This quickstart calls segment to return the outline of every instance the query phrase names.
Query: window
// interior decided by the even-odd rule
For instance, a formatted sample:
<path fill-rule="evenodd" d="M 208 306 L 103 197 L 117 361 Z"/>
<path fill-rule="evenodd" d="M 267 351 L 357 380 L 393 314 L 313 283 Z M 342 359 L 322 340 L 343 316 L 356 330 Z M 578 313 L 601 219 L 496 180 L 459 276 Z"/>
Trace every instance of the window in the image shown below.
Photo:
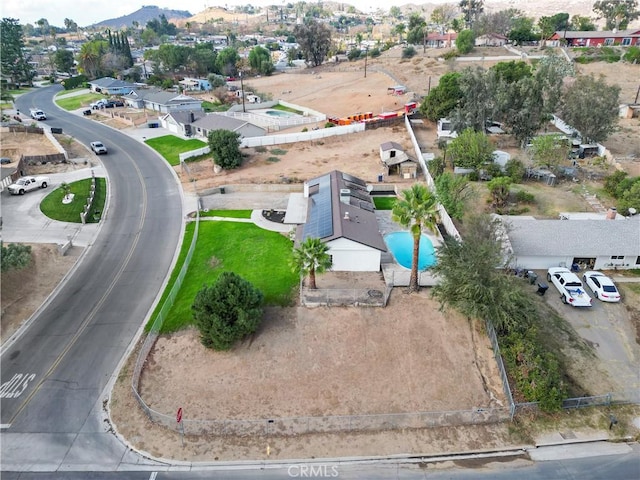
<path fill-rule="evenodd" d="M 626 38 L 624 38 L 621 43 L 622 46 L 627 46 L 631 45 L 631 43 L 632 39 L 628 37 Z"/>
<path fill-rule="evenodd" d="M 394 158 L 396 156 L 396 152 L 395 150 L 391 150 L 390 153 L 390 158 Z"/>
<path fill-rule="evenodd" d="M 640 256 L 638 256 L 636 260 L 636 265 L 640 265 Z"/>
<path fill-rule="evenodd" d="M 624 260 L 624 256 L 611 256 L 611 260 Z"/>
<path fill-rule="evenodd" d="M 614 38 L 606 38 L 604 42 L 604 45 L 607 46 L 613 46 L 614 44 Z"/>

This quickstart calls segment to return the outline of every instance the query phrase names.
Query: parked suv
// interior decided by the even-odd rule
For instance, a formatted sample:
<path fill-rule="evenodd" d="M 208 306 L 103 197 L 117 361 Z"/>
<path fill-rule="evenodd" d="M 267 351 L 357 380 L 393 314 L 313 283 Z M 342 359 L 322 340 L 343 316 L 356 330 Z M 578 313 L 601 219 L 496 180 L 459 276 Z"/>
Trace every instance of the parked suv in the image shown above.
<path fill-rule="evenodd" d="M 107 149 L 102 142 L 98 141 L 95 141 L 90 143 L 91 150 L 97 155 L 103 154 L 107 154 Z"/>

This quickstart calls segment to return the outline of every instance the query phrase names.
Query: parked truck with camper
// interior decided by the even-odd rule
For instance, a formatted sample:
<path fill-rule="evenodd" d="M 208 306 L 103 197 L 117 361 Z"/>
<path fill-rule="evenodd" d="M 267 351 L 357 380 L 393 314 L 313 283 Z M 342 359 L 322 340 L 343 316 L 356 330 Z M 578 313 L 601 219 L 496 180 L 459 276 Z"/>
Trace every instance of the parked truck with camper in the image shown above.
<path fill-rule="evenodd" d="M 8 191 L 13 195 L 22 195 L 27 192 L 33 190 L 40 188 L 46 188 L 50 182 L 49 177 L 43 176 L 26 176 L 20 178 L 14 183 L 7 187 Z"/>
<path fill-rule="evenodd" d="M 568 304 L 574 307 L 588 307 L 592 306 L 592 299 L 587 293 L 585 288 L 577 275 L 566 268 L 562 267 L 553 267 L 548 269 L 547 280 L 553 283 L 553 284 L 559 292 L 563 303 Z"/>
<path fill-rule="evenodd" d="M 44 120 L 46 120 L 46 115 L 43 110 L 42 110 L 38 108 L 32 108 L 34 109 L 30 109 L 30 114 L 31 118 L 32 118 L 39 121 Z"/>

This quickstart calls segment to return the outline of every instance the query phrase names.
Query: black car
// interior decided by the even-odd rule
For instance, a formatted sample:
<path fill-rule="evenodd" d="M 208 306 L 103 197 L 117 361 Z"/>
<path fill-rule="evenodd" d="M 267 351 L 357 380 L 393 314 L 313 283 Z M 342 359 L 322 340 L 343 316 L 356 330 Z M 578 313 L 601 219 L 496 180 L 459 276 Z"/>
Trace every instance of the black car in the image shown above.
<path fill-rule="evenodd" d="M 105 108 L 124 107 L 124 102 L 120 100 L 111 100 L 106 103 Z"/>

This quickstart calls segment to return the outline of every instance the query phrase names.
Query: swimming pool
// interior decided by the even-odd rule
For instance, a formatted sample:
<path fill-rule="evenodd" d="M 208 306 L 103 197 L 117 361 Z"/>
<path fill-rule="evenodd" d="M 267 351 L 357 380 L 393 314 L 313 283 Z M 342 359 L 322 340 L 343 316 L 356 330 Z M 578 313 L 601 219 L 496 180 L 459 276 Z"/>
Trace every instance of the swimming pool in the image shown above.
<path fill-rule="evenodd" d="M 385 235 L 384 239 L 389 249 L 398 263 L 404 267 L 410 269 L 412 265 L 413 245 L 413 237 L 410 232 L 404 231 L 395 232 Z M 418 270 L 425 270 L 436 264 L 435 250 L 431 241 L 427 236 L 423 234 L 420 239 L 419 252 Z"/>
<path fill-rule="evenodd" d="M 278 110 L 268 110 L 264 112 L 266 113 L 264 114 L 277 117 L 290 117 L 295 116 L 295 114 L 290 112 Z"/>

